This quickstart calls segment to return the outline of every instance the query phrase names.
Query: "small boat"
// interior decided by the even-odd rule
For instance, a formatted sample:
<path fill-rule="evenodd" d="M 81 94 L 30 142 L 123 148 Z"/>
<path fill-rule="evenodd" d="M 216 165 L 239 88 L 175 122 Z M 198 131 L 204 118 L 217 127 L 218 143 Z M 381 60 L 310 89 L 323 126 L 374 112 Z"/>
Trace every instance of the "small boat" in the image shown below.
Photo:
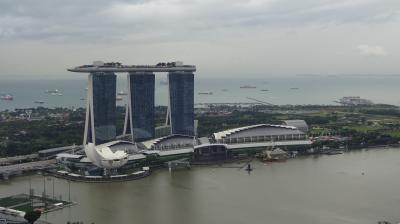
<path fill-rule="evenodd" d="M 124 96 L 122 95 L 127 95 L 129 94 L 122 91 L 121 91 L 117 93 L 119 94 L 117 95 Z"/>
<path fill-rule="evenodd" d="M 213 95 L 213 92 L 200 92 L 197 94 L 202 95 Z"/>
<path fill-rule="evenodd" d="M 223 92 L 224 90 L 224 92 L 229 90 L 227 89 L 222 89 Z"/>
<path fill-rule="evenodd" d="M 53 89 L 55 90 L 47 90 L 44 92 L 51 94 L 56 94 L 60 91 L 57 89 Z"/>
<path fill-rule="evenodd" d="M 80 100 L 84 101 L 86 99 L 84 98 L 80 98 Z"/>
<path fill-rule="evenodd" d="M 267 89 L 262 89 L 259 91 L 264 91 L 265 92 L 270 90 Z"/>
<path fill-rule="evenodd" d="M 1 101 L 2 100 L 6 100 L 11 101 L 13 100 L 13 96 L 10 94 L 4 94 L 0 96 Z"/>
<path fill-rule="evenodd" d="M 34 101 L 35 104 L 44 104 L 46 102 L 42 101 Z"/>
<path fill-rule="evenodd" d="M 116 99 L 118 101 L 122 101 L 124 99 L 120 96 L 117 96 Z"/>
<path fill-rule="evenodd" d="M 160 81 L 160 85 L 168 85 L 168 81 Z"/>
<path fill-rule="evenodd" d="M 289 89 L 293 90 L 298 90 L 300 88 L 295 87 L 293 87 Z"/>
<path fill-rule="evenodd" d="M 241 88 L 258 88 L 256 86 L 246 85 L 242 86 L 239 87 Z"/>

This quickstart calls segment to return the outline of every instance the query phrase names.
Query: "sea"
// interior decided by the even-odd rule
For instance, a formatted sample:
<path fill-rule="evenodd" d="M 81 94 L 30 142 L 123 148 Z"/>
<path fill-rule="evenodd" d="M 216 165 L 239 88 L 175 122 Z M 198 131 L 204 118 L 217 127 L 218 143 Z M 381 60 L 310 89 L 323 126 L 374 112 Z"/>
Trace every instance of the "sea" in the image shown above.
<path fill-rule="evenodd" d="M 277 105 L 307 105 L 311 104 L 334 105 L 336 101 L 345 96 L 359 96 L 377 103 L 400 105 L 400 87 L 400 75 L 372 75 L 368 76 L 356 75 L 338 76 L 312 75 L 297 75 L 295 76 L 274 77 L 266 76 L 262 78 L 211 78 L 195 77 L 195 103 L 248 103 L 257 100 Z M 83 77 L 79 79 L 46 80 L 36 79 L 0 80 L 0 94 L 11 94 L 15 99 L 11 101 L 0 100 L 0 111 L 41 106 L 50 108 L 61 107 L 71 108 L 86 107 L 87 79 Z M 166 77 L 157 76 L 156 83 L 155 101 L 156 105 L 168 105 Z M 117 82 L 117 92 L 123 91 L 127 92 L 126 76 L 119 76 Z M 45 92 L 48 90 L 57 90 L 63 95 L 57 96 Z M 126 99 L 117 102 L 118 106 L 126 104 Z M 239 88 L 243 86 L 250 86 L 256 88 Z M 39 104 L 34 102 L 42 100 L 43 104 Z M 198 94 L 200 93 L 213 93 L 211 94 Z"/>

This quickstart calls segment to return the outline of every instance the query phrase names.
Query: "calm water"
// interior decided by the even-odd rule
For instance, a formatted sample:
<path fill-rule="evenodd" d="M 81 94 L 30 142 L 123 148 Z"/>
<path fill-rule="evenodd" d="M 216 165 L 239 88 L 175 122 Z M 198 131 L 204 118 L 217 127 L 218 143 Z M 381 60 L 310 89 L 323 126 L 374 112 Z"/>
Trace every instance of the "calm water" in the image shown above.
<path fill-rule="evenodd" d="M 264 79 L 205 79 L 197 76 L 195 83 L 195 102 L 199 103 L 206 102 L 252 102 L 246 98 L 251 97 L 278 105 L 287 104 L 334 104 L 333 101 L 345 96 L 355 95 L 370 99 L 377 103 L 384 103 L 400 105 L 400 99 L 396 96 L 400 96 L 400 88 L 397 87 L 400 83 L 400 76 L 364 76 L 358 77 L 352 76 L 348 77 L 342 76 L 331 77 L 327 76 L 304 77 L 302 76 L 284 77 L 280 78 L 274 77 L 267 77 Z M 0 101 L 0 110 L 38 106 L 34 101 L 43 101 L 46 103 L 41 106 L 50 107 L 82 107 L 86 103 L 80 98 L 86 98 L 86 93 L 85 88 L 87 84 L 87 79 L 76 79 L 74 80 L 17 80 L 19 81 L 6 80 L 0 81 L 0 94 L 8 93 L 14 95 L 14 101 Z M 166 76 L 157 76 L 156 87 L 156 105 L 167 105 L 167 85 L 160 85 L 161 78 Z M 126 83 L 125 76 L 119 76 L 117 91 L 126 90 Z M 63 96 L 52 96 L 45 93 L 45 90 L 59 89 L 63 94 Z M 257 87 L 256 89 L 240 89 L 244 85 L 253 85 Z M 211 91 L 214 95 L 198 95 L 198 92 L 204 92 Z M 267 89 L 270 91 L 259 91 L 262 89 Z M 296 91 L 290 88 L 298 88 Z M 123 101 L 117 103 L 123 105 Z"/>
<path fill-rule="evenodd" d="M 121 223 L 149 223 L 180 224 L 193 223 L 197 224 L 212 223 L 229 224 L 240 223 L 309 224 L 313 223 L 336 224 L 340 223 L 359 224 L 377 223 L 380 219 L 396 223 L 400 222 L 400 177 L 400 149 L 380 149 L 352 152 L 341 155 L 297 158 L 283 163 L 264 164 L 256 161 L 252 163 L 255 169 L 251 174 L 237 168 L 197 167 L 187 171 L 181 171 L 170 174 L 164 170 L 159 170 L 149 177 L 141 180 L 121 183 L 94 184 L 82 183 L 71 183 L 71 199 L 79 203 L 75 206 L 47 214 L 43 218 L 56 223 L 64 223 L 69 220 L 76 221 L 94 222 L 98 224 Z M 10 183 L 0 183 L 0 194 L 5 196 L 28 191 L 28 177 L 13 178 Z M 68 198 L 68 182 L 61 180 L 55 180 L 56 193 L 62 192 L 64 198 Z M 35 175 L 31 181 L 37 193 L 43 190 L 43 178 Z M 46 180 L 47 193 L 52 194 L 52 180 Z M 229 164 L 228 166 L 241 166 L 238 164 Z"/>

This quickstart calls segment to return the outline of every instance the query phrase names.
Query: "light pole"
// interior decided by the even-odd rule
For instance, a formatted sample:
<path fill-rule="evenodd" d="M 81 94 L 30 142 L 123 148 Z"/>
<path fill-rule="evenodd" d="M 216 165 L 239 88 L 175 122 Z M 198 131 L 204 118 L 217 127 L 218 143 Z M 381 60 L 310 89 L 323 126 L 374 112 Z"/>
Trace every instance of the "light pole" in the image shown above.
<path fill-rule="evenodd" d="M 43 182 L 44 186 L 43 199 L 42 200 L 44 201 L 45 209 L 46 211 L 47 207 L 46 192 L 46 181 L 45 183 L 46 179 L 45 175 L 43 175 Z"/>
<path fill-rule="evenodd" d="M 53 196 L 53 200 L 55 200 L 55 185 L 54 178 L 52 178 L 53 186 L 53 191 L 52 189 Z"/>
<path fill-rule="evenodd" d="M 70 186 L 70 182 L 68 179 L 68 201 L 71 202 L 71 197 Z"/>
<path fill-rule="evenodd" d="M 29 174 L 29 198 L 31 207 L 33 210 L 33 193 L 31 181 L 31 177 Z"/>
<path fill-rule="evenodd" d="M 43 174 L 43 182 L 44 190 L 43 195 L 44 193 L 43 197 L 46 198 L 46 183 L 45 182 L 46 178 Z"/>
<path fill-rule="evenodd" d="M 29 195 L 31 198 L 31 188 L 32 190 L 31 181 L 31 177 L 29 174 Z"/>

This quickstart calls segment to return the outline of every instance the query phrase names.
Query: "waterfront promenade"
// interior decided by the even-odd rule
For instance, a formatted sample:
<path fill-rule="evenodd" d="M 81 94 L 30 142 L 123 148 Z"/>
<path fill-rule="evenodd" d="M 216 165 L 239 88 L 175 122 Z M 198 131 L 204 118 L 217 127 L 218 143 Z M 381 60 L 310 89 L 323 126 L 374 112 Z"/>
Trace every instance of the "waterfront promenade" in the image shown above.
<path fill-rule="evenodd" d="M 397 192 L 400 181 L 398 177 L 400 148 L 381 148 L 352 151 L 339 155 L 321 155 L 303 156 L 278 163 L 263 163 L 257 160 L 251 162 L 253 170 L 250 174 L 242 168 L 246 163 L 235 163 L 222 165 L 194 166 L 189 170 L 182 170 L 170 173 L 165 169 L 158 170 L 148 177 L 134 181 L 95 184 L 80 182 L 74 182 L 55 178 L 55 190 L 62 193 L 64 198 L 68 198 L 68 189 L 70 185 L 71 200 L 79 204 L 59 211 L 46 214 L 43 219 L 53 223 L 61 223 L 81 221 L 88 223 L 104 224 L 111 223 L 131 223 L 133 219 L 136 223 L 193 224 L 216 223 L 224 224 L 241 223 L 261 224 L 266 223 L 293 223 L 304 224 L 315 223 L 334 224 L 341 223 L 364 224 L 375 224 L 379 221 L 386 220 L 395 223 L 400 222 L 397 205 L 400 200 L 400 196 Z M 0 185 L 0 192 L 6 196 L 26 192 L 29 184 L 29 178 L 22 176 Z M 43 188 L 43 177 L 35 175 L 30 177 L 33 188 L 40 192 Z M 46 181 L 47 189 L 51 188 L 52 181 Z"/>
<path fill-rule="evenodd" d="M 55 166 L 55 160 L 54 159 L 50 160 L 47 160 L 31 162 L 17 164 L 5 166 L 0 166 L 0 179 L 6 179 L 6 180 L 11 176 L 17 175 L 21 175 L 21 174 L 34 171 L 47 169 L 56 167 Z"/>

